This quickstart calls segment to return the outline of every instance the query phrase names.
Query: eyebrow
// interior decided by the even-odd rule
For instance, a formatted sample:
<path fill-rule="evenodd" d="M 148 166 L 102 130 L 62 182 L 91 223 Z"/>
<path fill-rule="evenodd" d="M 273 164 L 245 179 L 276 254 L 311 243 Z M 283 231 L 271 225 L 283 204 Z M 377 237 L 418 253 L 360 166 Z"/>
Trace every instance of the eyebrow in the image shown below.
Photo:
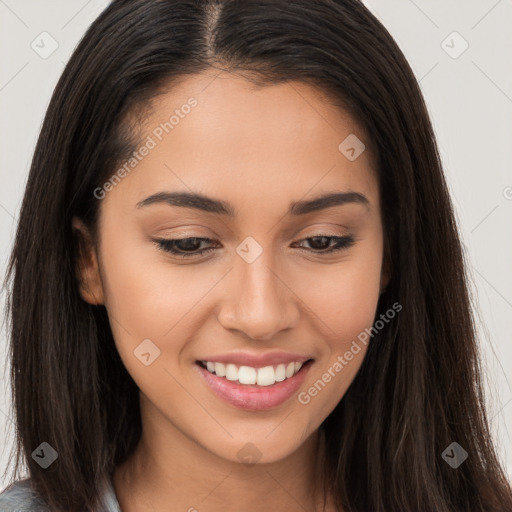
<path fill-rule="evenodd" d="M 234 217 L 236 216 L 236 211 L 233 205 L 224 201 L 212 198 L 198 193 L 182 192 L 158 192 L 137 203 L 137 208 L 159 203 L 165 203 L 172 206 L 197 209 L 205 212 Z M 297 216 L 303 215 L 328 208 L 353 203 L 369 206 L 369 201 L 366 196 L 358 192 L 336 192 L 323 195 L 310 200 L 305 200 L 293 202 L 289 205 L 288 215 Z"/>

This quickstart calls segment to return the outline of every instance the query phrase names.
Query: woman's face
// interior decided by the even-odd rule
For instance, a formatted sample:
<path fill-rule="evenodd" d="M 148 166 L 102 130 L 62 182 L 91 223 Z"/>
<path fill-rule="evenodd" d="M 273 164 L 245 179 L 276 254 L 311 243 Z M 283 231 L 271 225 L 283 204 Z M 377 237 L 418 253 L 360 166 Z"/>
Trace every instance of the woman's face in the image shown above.
<path fill-rule="evenodd" d="M 358 336 L 373 325 L 379 294 L 387 281 L 383 271 L 383 232 L 375 171 L 366 135 L 348 115 L 329 104 L 318 89 L 296 82 L 258 88 L 238 76 L 206 73 L 187 77 L 169 93 L 157 97 L 149 118 L 145 121 L 136 156 L 112 182 L 96 192 L 100 200 L 100 246 L 83 269 L 82 297 L 89 302 L 105 304 L 121 359 L 141 391 L 142 416 L 171 431 L 177 431 L 204 449 L 227 460 L 273 462 L 293 452 L 316 430 L 342 398 L 361 365 L 367 349 Z M 199 194 L 207 199 L 166 198 L 165 194 Z M 159 246 L 156 240 L 189 239 L 184 242 Z M 294 363 L 308 361 L 293 378 Z M 190 255 L 184 258 L 166 251 L 167 247 Z M 336 194 L 338 199 L 322 201 L 318 198 Z M 200 361 L 209 361 L 208 367 L 220 376 L 202 367 Z"/>

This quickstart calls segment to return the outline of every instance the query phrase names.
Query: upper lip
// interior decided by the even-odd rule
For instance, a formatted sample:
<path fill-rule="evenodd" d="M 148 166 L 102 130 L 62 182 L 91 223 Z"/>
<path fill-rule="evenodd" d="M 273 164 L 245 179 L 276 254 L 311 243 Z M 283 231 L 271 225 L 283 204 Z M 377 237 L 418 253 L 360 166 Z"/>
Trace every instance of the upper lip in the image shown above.
<path fill-rule="evenodd" d="M 259 354 L 254 354 L 246 352 L 237 352 L 214 355 L 208 356 L 200 359 L 197 361 L 202 361 L 217 362 L 225 364 L 234 364 L 237 366 L 248 366 L 256 368 L 281 364 L 287 364 L 291 362 L 298 362 L 303 363 L 312 358 L 310 357 L 292 353 L 276 351 L 277 352 L 271 352 Z"/>

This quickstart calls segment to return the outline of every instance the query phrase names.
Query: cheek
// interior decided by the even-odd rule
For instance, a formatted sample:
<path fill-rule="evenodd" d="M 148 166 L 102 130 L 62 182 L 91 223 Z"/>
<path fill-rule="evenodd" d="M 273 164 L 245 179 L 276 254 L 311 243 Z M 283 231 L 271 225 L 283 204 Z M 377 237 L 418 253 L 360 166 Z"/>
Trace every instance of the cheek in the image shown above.
<path fill-rule="evenodd" d="M 379 297 L 381 261 L 378 250 L 374 252 L 362 252 L 340 263 L 334 272 L 332 267 L 317 272 L 308 280 L 302 293 L 307 299 L 308 308 L 315 313 L 316 322 L 315 331 L 323 348 L 322 354 L 308 378 L 303 390 L 298 396 L 298 402 L 304 407 L 303 412 L 309 419 L 310 429 L 316 428 L 333 410 L 345 394 L 358 372 L 365 357 L 370 339 L 369 333 L 374 321 Z"/>
<path fill-rule="evenodd" d="M 150 243 L 138 241 L 122 243 L 111 240 L 104 246 L 103 271 L 103 283 L 105 294 L 105 303 L 109 312 L 114 316 L 119 329 L 125 327 L 132 337 L 137 339 L 146 337 L 160 339 L 187 313 L 211 285 L 207 282 L 191 278 L 193 274 L 192 266 L 174 267 L 165 260 L 165 255 L 152 247 Z M 115 245 L 123 245 L 123 251 L 119 248 Z M 111 257 L 112 254 L 117 254 L 115 258 Z"/>
<path fill-rule="evenodd" d="M 164 408 L 169 396 L 174 396 L 174 401 L 184 399 L 183 408 L 187 405 L 180 386 L 170 375 L 176 373 L 175 360 L 184 349 L 197 321 L 193 308 L 214 284 L 193 278 L 193 267 L 187 265 L 188 271 L 181 268 L 172 269 L 172 265 L 165 260 L 165 255 L 160 255 L 157 248 L 153 249 L 139 241 L 131 243 L 126 240 L 116 240 L 112 237 L 104 246 L 102 267 L 105 302 L 116 347 L 126 369 L 143 393 L 156 399 Z"/>
<path fill-rule="evenodd" d="M 304 282 L 301 296 L 306 298 L 307 305 L 318 317 L 320 321 L 319 326 L 325 339 L 333 345 L 350 343 L 362 331 L 373 324 L 379 298 L 382 256 L 379 250 L 370 251 L 362 247 L 355 251 L 343 261 L 331 266 L 323 266 L 316 269 L 314 274 L 308 273 L 308 279 Z"/>

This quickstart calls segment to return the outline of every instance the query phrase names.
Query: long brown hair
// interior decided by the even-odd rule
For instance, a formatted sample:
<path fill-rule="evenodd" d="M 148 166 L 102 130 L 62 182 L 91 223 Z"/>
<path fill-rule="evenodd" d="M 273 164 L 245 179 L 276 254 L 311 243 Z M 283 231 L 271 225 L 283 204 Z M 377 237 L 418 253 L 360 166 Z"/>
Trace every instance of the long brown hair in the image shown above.
<path fill-rule="evenodd" d="M 242 73 L 262 86 L 298 79 L 321 88 L 365 127 L 375 149 L 387 246 L 392 264 L 391 280 L 379 301 L 377 317 L 399 302 L 404 309 L 371 339 L 362 367 L 341 401 L 321 426 L 326 440 L 325 482 L 344 511 L 512 511 L 512 491 L 495 452 L 485 411 L 479 357 L 463 253 L 434 135 L 421 92 L 406 59 L 384 26 L 358 0 L 114 0 L 91 25 L 70 59 L 54 91 L 34 153 L 6 280 L 13 285 L 8 297 L 12 389 L 17 429 L 15 477 L 23 460 L 28 466 L 33 484 L 53 510 L 93 511 L 97 502 L 100 482 L 133 452 L 142 432 L 137 387 L 117 355 L 105 307 L 88 305 L 79 295 L 76 269 L 77 242 L 70 223 L 75 214 L 96 230 L 99 200 L 93 192 L 137 146 L 136 136 L 124 128 L 123 120 L 177 78 L 213 68 Z M 44 440 L 58 451 L 58 461 L 43 471 L 30 454 Z M 455 441 L 469 454 L 467 459 L 455 469 L 441 455 Z"/>

